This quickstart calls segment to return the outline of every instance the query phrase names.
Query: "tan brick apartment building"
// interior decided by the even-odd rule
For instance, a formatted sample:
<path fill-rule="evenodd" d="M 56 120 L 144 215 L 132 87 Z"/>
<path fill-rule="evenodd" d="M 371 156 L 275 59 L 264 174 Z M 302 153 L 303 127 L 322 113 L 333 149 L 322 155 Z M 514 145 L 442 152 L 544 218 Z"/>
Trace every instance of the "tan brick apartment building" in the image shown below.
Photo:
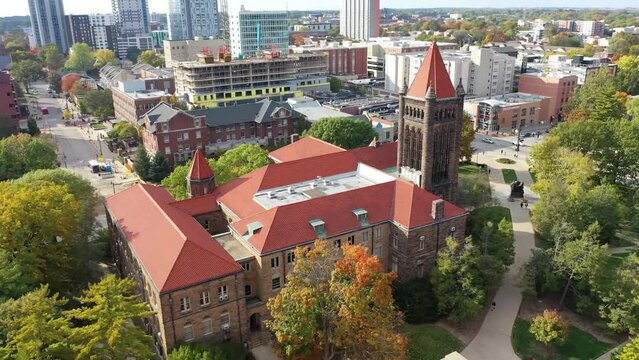
<path fill-rule="evenodd" d="M 266 342 L 269 336 L 262 323 L 269 316 L 265 303 L 286 284 L 286 276 L 295 264 L 294 250 L 301 246 L 311 246 L 316 239 L 322 239 L 338 247 L 353 243 L 365 246 L 371 254 L 379 257 L 387 270 L 397 272 L 401 281 L 426 275 L 434 265 L 437 254 L 449 236 L 461 241 L 465 235 L 466 212 L 417 184 L 454 197 L 456 182 L 456 165 L 441 173 L 440 157 L 445 150 L 455 154 L 456 138 L 423 146 L 404 132 L 403 125 L 418 128 L 417 119 L 426 114 L 425 125 L 435 118 L 446 126 L 432 129 L 435 134 L 446 129 L 461 127 L 461 117 L 448 111 L 451 106 L 459 106 L 464 96 L 453 89 L 448 76 L 433 76 L 442 71 L 440 54 L 436 54 L 424 65 L 437 70 L 424 69 L 426 79 L 409 90 L 405 110 L 410 122 L 401 122 L 399 141 L 342 151 L 311 138 L 295 142 L 273 153 L 273 157 L 282 162 L 268 165 L 220 186 L 216 186 L 214 173 L 208 166 L 202 150 L 197 150 L 187 179 L 190 199 L 175 201 L 164 188 L 148 185 L 137 185 L 106 199 L 107 220 L 115 235 L 116 262 L 121 275 L 135 278 L 143 295 L 157 314 L 146 324 L 165 356 L 177 343 L 196 341 L 218 341 L 229 338 L 253 347 Z M 416 164 L 403 161 L 423 157 L 432 167 L 411 168 Z M 396 176 L 401 167 L 402 173 L 410 166 L 410 181 Z M 427 93 L 427 99 L 414 95 L 423 91 Z M 458 137 L 461 133 L 454 131 L 447 136 Z M 419 174 L 423 174 L 425 181 L 420 181 Z"/>
<path fill-rule="evenodd" d="M 558 72 L 550 72 L 546 73 L 529 73 L 521 74 L 519 81 L 519 92 L 534 94 L 550 97 L 549 114 L 555 120 L 566 111 L 566 106 L 571 99 L 577 87 L 578 76 L 574 75 L 569 75 Z"/>

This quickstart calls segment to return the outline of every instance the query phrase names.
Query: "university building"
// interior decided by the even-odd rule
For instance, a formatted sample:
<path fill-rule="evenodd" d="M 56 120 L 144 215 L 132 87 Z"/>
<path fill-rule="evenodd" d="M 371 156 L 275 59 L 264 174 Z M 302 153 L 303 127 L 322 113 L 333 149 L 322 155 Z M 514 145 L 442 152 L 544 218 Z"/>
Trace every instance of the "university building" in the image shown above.
<path fill-rule="evenodd" d="M 150 185 L 137 185 L 106 199 L 107 220 L 113 231 L 117 265 L 121 275 L 136 278 L 141 294 L 157 314 L 145 323 L 165 356 L 178 343 L 232 339 L 253 347 L 267 342 L 270 337 L 262 322 L 270 317 L 265 303 L 281 290 L 295 262 L 294 249 L 311 245 L 319 238 L 337 247 L 356 244 L 366 247 L 371 255 L 378 256 L 387 270 L 397 272 L 400 281 L 426 276 L 434 267 L 437 255 L 449 235 L 461 242 L 465 235 L 466 211 L 454 205 L 456 191 L 464 89 L 452 87 L 437 46 L 433 46 L 420 72 L 410 88 L 402 90 L 398 141 L 384 144 L 373 143 L 369 146 L 346 151 L 310 137 L 296 141 L 271 153 L 271 158 L 277 161 L 227 183 L 218 185 L 201 149 L 197 149 L 187 178 L 189 199 L 177 201 L 163 188 Z"/>

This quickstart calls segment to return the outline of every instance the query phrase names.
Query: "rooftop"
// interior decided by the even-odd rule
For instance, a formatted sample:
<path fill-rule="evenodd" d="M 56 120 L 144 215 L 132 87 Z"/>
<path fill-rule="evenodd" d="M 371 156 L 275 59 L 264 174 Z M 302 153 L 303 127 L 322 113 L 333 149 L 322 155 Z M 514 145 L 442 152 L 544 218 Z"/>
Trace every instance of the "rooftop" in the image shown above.
<path fill-rule="evenodd" d="M 340 147 L 316 138 L 312 136 L 307 136 L 288 145 L 273 151 L 268 155 L 274 162 L 279 163 L 302 159 L 322 155 L 346 151 Z"/>
<path fill-rule="evenodd" d="M 421 65 L 407 93 L 407 96 L 424 99 L 431 90 L 437 98 L 450 98 L 456 95 L 455 89 L 452 84 L 445 65 L 442 58 L 439 48 L 435 42 L 429 49 L 423 63 Z"/>
<path fill-rule="evenodd" d="M 514 105 L 518 105 L 538 101 L 545 99 L 550 99 L 550 97 L 541 95 L 526 93 L 516 92 L 518 93 L 512 93 L 501 95 L 489 97 L 470 98 L 465 101 L 471 103 L 476 103 L 480 102 L 489 104 L 493 106 Z"/>
<path fill-rule="evenodd" d="M 126 94 L 133 98 L 138 99 L 147 99 L 168 96 L 169 94 L 164 91 L 160 90 L 144 90 L 140 91 L 126 92 Z"/>
<path fill-rule="evenodd" d="M 248 260 L 254 257 L 254 254 L 247 250 L 245 246 L 238 241 L 230 232 L 221 234 L 215 235 L 214 234 L 213 239 L 217 241 L 235 261 L 239 262 Z"/>

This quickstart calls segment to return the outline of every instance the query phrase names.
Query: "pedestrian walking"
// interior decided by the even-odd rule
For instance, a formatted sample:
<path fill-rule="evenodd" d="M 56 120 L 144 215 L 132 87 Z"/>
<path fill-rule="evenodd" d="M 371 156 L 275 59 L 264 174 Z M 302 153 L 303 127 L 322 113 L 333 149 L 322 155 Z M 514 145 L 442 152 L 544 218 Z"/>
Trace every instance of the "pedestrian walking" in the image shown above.
<path fill-rule="evenodd" d="M 523 208 L 524 204 L 523 202 L 520 202 L 520 208 Z"/>
<path fill-rule="evenodd" d="M 525 205 L 526 208 L 528 208 L 528 202 L 526 202 Z"/>
<path fill-rule="evenodd" d="M 488 169 L 488 173 L 490 176 L 491 172 L 491 169 Z"/>
<path fill-rule="evenodd" d="M 493 301 L 491 305 L 492 306 L 491 311 L 495 310 L 496 306 L 496 302 Z"/>

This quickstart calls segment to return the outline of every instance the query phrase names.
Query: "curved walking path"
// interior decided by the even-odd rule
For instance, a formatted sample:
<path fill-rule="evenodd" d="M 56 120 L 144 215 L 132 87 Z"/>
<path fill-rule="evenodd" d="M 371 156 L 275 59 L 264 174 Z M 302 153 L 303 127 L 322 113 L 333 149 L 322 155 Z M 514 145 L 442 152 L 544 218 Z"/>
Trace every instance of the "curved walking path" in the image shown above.
<path fill-rule="evenodd" d="M 517 316 L 522 299 L 521 292 L 516 283 L 516 277 L 519 266 L 527 261 L 535 247 L 533 230 L 529 213 L 526 208 L 521 208 L 519 202 L 508 202 L 510 191 L 510 185 L 505 183 L 500 169 L 505 168 L 515 169 L 517 178 L 525 183 L 525 194 L 530 206 L 536 202 L 537 196 L 528 188 L 532 183 L 527 164 L 524 159 L 517 159 L 515 164 L 499 164 L 495 160 L 503 156 L 497 153 L 488 152 L 484 155 L 478 155 L 479 163 L 485 163 L 491 171 L 489 176 L 493 197 L 497 198 L 502 206 L 509 208 L 512 216 L 515 243 L 515 256 L 514 263 L 505 274 L 501 284 L 493 299 L 496 305 L 495 309 L 488 312 L 477 335 L 463 351 L 462 355 L 469 360 L 506 360 L 519 359 L 512 348 L 511 337 L 512 327 Z"/>

